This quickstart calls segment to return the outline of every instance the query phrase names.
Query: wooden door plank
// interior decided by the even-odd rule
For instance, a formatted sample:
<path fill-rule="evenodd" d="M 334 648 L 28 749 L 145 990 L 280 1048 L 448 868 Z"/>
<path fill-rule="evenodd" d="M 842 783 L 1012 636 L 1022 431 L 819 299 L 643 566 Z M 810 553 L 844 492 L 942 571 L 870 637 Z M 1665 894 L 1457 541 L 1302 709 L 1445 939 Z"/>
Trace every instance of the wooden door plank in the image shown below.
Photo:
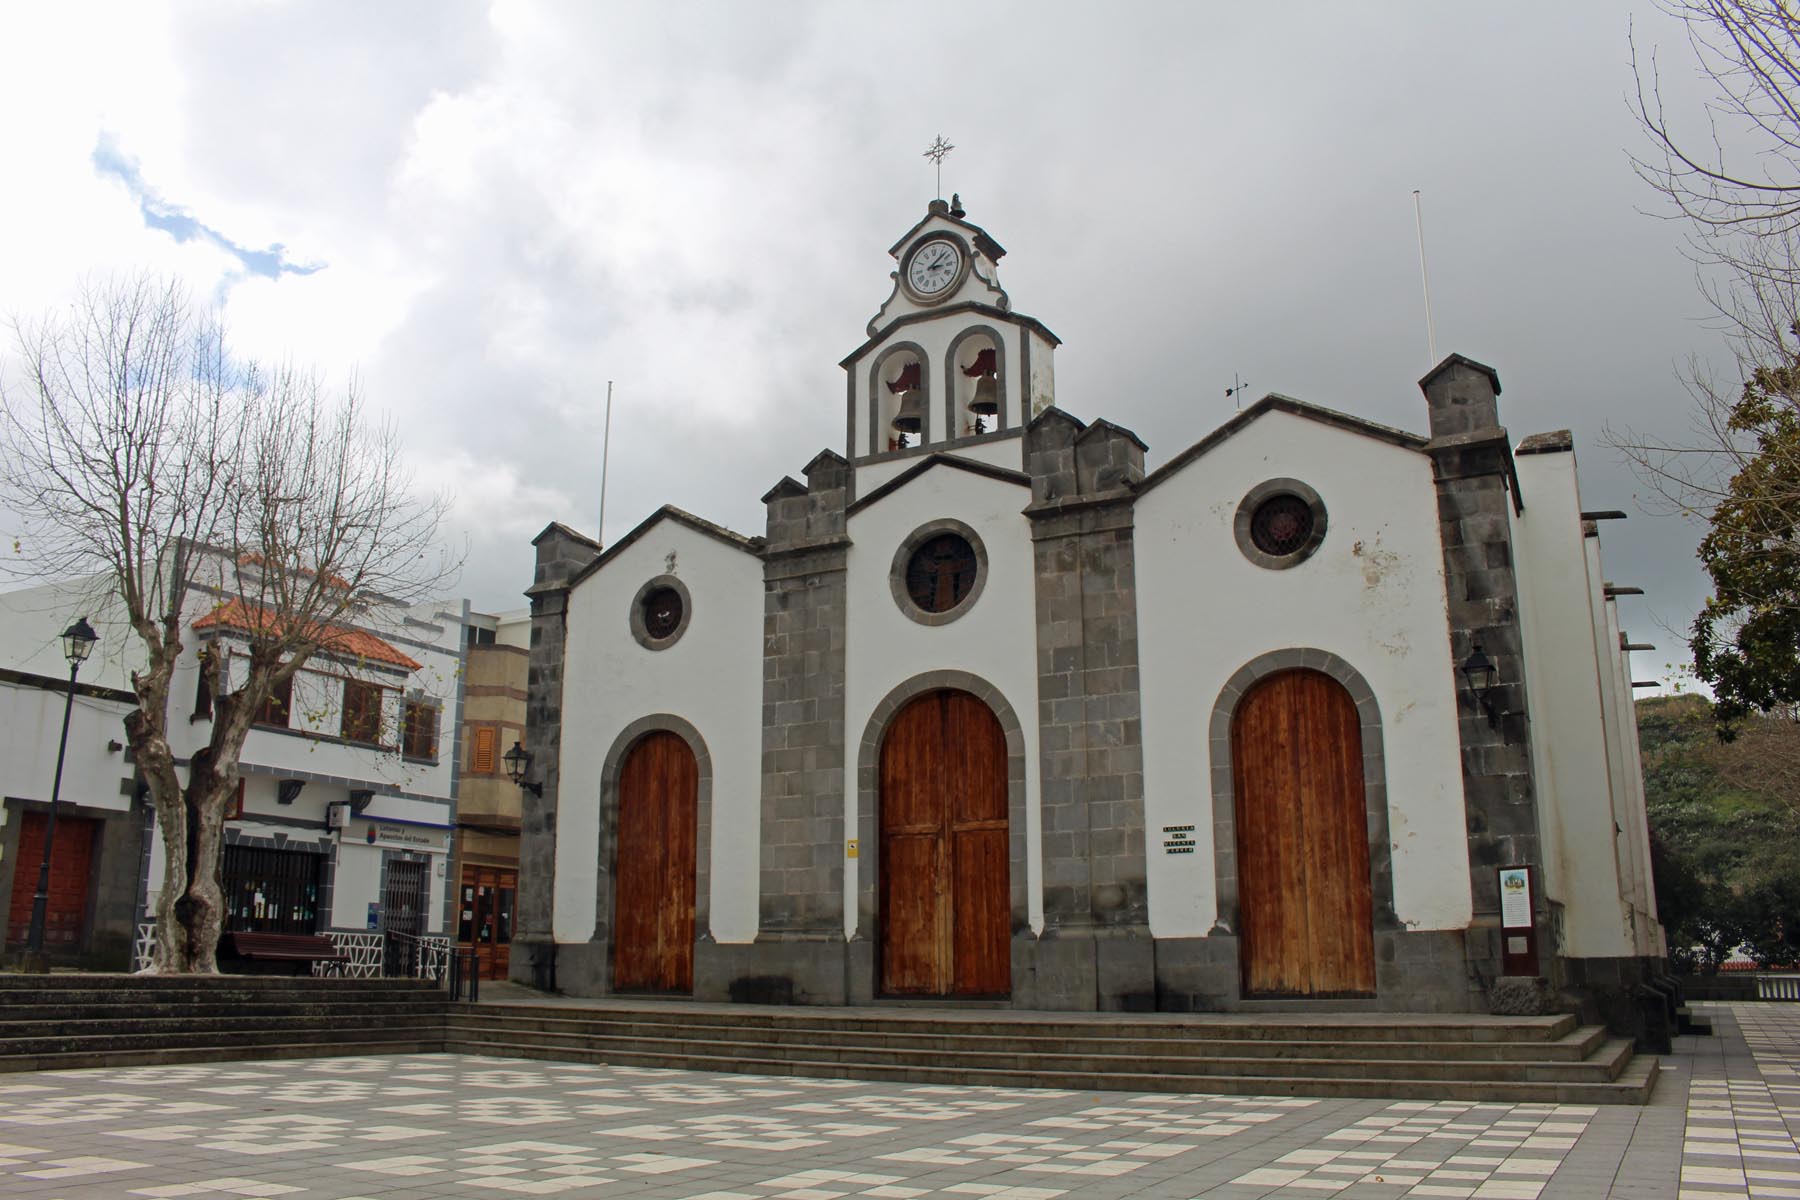
<path fill-rule="evenodd" d="M 1231 728 L 1238 851 L 1240 950 L 1246 994 L 1279 995 L 1304 994 L 1307 984 L 1303 854 L 1304 836 L 1294 765 L 1298 749 L 1289 677 L 1281 674 L 1259 683 L 1242 699 Z"/>
<path fill-rule="evenodd" d="M 880 766 L 880 848 L 877 862 L 881 931 L 881 988 L 887 993 L 912 995 L 942 993 L 947 972 L 943 831 L 945 810 L 942 785 L 943 727 L 940 697 L 935 693 L 913 700 L 895 715 L 884 738 Z"/>
<path fill-rule="evenodd" d="M 621 990 L 691 991 L 697 831 L 697 763 L 685 740 L 670 731 L 651 732 L 632 747 L 620 771 L 613 920 L 614 989 Z"/>

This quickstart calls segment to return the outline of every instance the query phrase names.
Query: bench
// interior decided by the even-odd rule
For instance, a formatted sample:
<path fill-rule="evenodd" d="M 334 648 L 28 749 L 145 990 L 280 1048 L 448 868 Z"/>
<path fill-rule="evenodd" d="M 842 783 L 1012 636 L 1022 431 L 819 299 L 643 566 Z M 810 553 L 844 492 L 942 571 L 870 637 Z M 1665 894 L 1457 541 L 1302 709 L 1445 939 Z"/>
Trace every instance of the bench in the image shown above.
<path fill-rule="evenodd" d="M 317 962 L 346 963 L 350 960 L 329 938 L 322 935 L 239 932 L 224 933 L 221 943 L 221 955 L 239 973 L 284 973 L 304 975 L 312 973 L 312 964 Z"/>

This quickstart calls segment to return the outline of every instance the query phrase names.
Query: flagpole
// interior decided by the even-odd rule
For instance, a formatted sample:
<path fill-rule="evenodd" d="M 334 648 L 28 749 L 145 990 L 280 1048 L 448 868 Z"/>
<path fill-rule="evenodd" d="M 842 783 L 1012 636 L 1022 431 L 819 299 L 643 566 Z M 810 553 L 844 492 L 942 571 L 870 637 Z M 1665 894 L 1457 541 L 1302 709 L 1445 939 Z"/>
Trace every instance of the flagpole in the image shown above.
<path fill-rule="evenodd" d="M 600 490 L 599 519 L 598 540 L 604 546 L 604 516 L 606 493 L 608 463 L 610 447 L 610 420 L 612 404 L 613 380 L 608 381 L 604 423 L 602 468 Z"/>
<path fill-rule="evenodd" d="M 1423 237 L 1421 195 L 1420 190 L 1416 189 L 1412 193 L 1415 204 L 1415 214 L 1422 282 L 1428 337 L 1428 351 L 1430 359 L 1427 365 L 1428 370 L 1435 367 L 1438 361 L 1435 345 L 1435 334 L 1429 288 L 1429 281 L 1426 266 L 1425 245 Z"/>

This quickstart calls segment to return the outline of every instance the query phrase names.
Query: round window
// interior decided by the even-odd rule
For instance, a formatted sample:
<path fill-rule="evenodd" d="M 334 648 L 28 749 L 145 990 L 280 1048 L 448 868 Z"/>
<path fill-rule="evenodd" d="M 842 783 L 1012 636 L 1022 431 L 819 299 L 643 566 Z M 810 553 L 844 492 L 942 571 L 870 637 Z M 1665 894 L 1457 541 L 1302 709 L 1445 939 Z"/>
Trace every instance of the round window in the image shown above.
<path fill-rule="evenodd" d="M 1327 515 L 1324 504 L 1316 491 L 1299 480 L 1283 478 L 1268 480 L 1252 489 L 1240 504 L 1233 525 L 1233 532 L 1240 549 L 1251 562 L 1267 569 L 1281 570 L 1295 566 L 1309 558 L 1319 547 L 1326 534 Z"/>
<path fill-rule="evenodd" d="M 630 606 L 629 618 L 632 635 L 639 644 L 650 650 L 663 650 L 676 643 L 688 625 L 692 610 L 692 599 L 686 587 L 674 575 L 662 575 L 649 580 L 639 589 Z"/>
<path fill-rule="evenodd" d="M 978 566 L 976 552 L 967 539 L 955 533 L 944 533 L 927 540 L 912 553 L 906 568 L 907 591 L 914 604 L 927 613 L 945 613 L 956 607 L 969 595 L 975 584 Z"/>
<path fill-rule="evenodd" d="M 681 596 L 672 588 L 662 587 L 651 591 L 643 600 L 643 615 L 645 630 L 652 639 L 660 640 L 672 636 L 679 627 L 684 608 Z"/>
<path fill-rule="evenodd" d="M 1252 542 L 1258 550 L 1273 557 L 1285 557 L 1296 553 L 1306 546 L 1314 528 L 1314 519 L 1311 507 L 1299 497 L 1290 493 L 1270 498 L 1257 507 L 1251 517 L 1250 530 Z"/>

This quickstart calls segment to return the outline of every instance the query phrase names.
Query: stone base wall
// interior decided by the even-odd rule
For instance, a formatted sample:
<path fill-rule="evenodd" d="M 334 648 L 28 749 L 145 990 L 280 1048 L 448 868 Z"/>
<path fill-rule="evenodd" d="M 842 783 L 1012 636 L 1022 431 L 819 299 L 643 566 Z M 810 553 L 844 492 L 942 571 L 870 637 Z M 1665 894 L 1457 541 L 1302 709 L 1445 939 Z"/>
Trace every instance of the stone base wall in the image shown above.
<path fill-rule="evenodd" d="M 1668 974 L 1666 962 L 1656 957 L 1560 958 L 1556 962 L 1565 1007 L 1572 1008 L 1584 1023 L 1604 1024 L 1615 1034 L 1633 1037 L 1640 1049 L 1654 1053 L 1669 1053 L 1677 1022 L 1675 1009 L 1681 1004 L 1680 985 Z"/>
<path fill-rule="evenodd" d="M 1486 995 L 1468 966 L 1462 930 L 1427 931 L 1398 929 L 1375 932 L 1377 993 L 1373 998 L 1293 999 L 1245 997 L 1242 992 L 1238 937 L 1226 933 L 1187 939 L 1159 939 L 1155 941 L 1156 1008 L 1160 1011 L 1268 1012 L 1296 1008 L 1312 1011 L 1334 1008 L 1437 1013 L 1486 1011 Z"/>

